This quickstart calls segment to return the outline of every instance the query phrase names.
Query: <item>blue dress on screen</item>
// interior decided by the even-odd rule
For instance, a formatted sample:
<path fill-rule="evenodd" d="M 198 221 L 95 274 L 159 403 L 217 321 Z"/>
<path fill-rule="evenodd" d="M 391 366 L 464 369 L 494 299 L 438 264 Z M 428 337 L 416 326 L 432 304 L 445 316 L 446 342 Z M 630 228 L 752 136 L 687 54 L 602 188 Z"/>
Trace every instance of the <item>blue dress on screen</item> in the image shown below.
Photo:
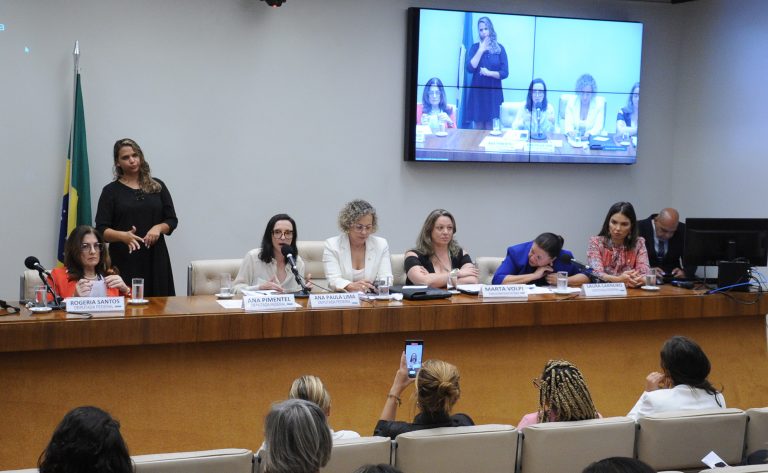
<path fill-rule="evenodd" d="M 528 257 L 534 241 L 530 241 L 509 247 L 505 258 L 494 274 L 491 284 L 501 284 L 504 278 L 508 275 L 516 275 L 531 274 L 537 269 L 529 265 Z M 552 266 L 555 272 L 566 271 L 569 276 L 575 275 L 580 273 L 578 267 L 571 263 L 562 263 L 561 258 L 565 255 L 573 256 L 571 252 L 567 250 L 561 250 L 559 257 L 556 258 Z M 538 285 L 548 285 L 546 278 L 542 278 L 531 283 Z"/>
<path fill-rule="evenodd" d="M 632 126 L 632 112 L 630 111 L 625 107 L 623 107 L 619 112 L 617 115 L 617 121 L 622 120 L 623 120 L 627 127 Z"/>
<path fill-rule="evenodd" d="M 508 68 L 507 55 L 503 46 L 499 44 L 500 52 L 496 55 L 487 51 L 482 55 L 477 68 L 473 68 L 470 62 L 479 49 L 479 43 L 474 43 L 467 55 L 466 71 L 472 74 L 472 79 L 467 98 L 464 117 L 464 121 L 490 121 L 494 118 L 498 118 L 500 114 L 500 105 L 504 100 L 501 81 L 508 76 Z M 480 67 L 484 67 L 489 70 L 499 72 L 500 80 L 479 74 Z"/>

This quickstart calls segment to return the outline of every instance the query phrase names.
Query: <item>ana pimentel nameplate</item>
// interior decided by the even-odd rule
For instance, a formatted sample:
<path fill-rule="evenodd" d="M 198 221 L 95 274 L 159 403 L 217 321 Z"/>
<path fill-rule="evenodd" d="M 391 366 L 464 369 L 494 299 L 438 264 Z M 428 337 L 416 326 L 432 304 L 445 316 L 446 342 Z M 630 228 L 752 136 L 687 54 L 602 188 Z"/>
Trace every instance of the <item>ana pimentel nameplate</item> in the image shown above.
<path fill-rule="evenodd" d="M 494 299 L 517 300 L 528 300 L 528 292 L 526 284 L 511 284 L 509 285 L 483 285 L 480 294 L 483 299 Z"/>
<path fill-rule="evenodd" d="M 118 297 L 72 297 L 64 299 L 66 311 L 71 313 L 94 312 L 125 312 L 125 299 L 122 295 Z"/>
<path fill-rule="evenodd" d="M 243 309 L 248 312 L 257 311 L 264 311 L 286 309 L 294 309 L 296 306 L 295 299 L 293 294 L 274 294 L 270 295 L 247 295 L 243 297 Z"/>
<path fill-rule="evenodd" d="M 309 303 L 312 308 L 327 308 L 350 307 L 360 307 L 360 298 L 358 292 L 354 292 L 350 293 L 339 293 L 317 294 L 309 294 Z"/>
<path fill-rule="evenodd" d="M 627 296 L 626 286 L 620 282 L 618 283 L 604 283 L 584 284 L 581 286 L 582 294 L 586 297 L 622 297 Z"/>

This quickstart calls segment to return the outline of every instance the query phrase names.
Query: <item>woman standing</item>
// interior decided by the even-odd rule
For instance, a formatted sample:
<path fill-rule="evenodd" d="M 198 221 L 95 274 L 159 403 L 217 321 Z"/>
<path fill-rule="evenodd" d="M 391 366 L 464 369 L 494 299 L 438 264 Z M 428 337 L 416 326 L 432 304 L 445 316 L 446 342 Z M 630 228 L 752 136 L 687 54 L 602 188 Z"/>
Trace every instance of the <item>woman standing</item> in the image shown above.
<path fill-rule="evenodd" d="M 491 21 L 488 17 L 481 17 L 477 22 L 479 42 L 473 44 L 467 55 L 466 71 L 473 74 L 466 105 L 465 120 L 474 122 L 474 129 L 490 129 L 492 120 L 499 117 L 500 105 L 504 100 L 501 81 L 508 77 L 508 66 L 507 57 L 504 47 L 497 42 L 497 37 Z"/>
<path fill-rule="evenodd" d="M 99 200 L 96 218 L 97 229 L 103 234 L 105 240 L 110 243 L 109 250 L 112 261 L 119 269 L 127 282 L 137 276 L 145 279 L 145 296 L 175 296 L 175 291 L 170 260 L 164 236 L 172 233 L 178 222 L 170 193 L 163 182 L 151 176 L 150 168 L 139 145 L 133 140 L 126 138 L 117 141 L 113 148 L 114 168 L 114 181 L 104 187 Z"/>
<path fill-rule="evenodd" d="M 470 256 L 463 251 L 454 238 L 456 231 L 455 219 L 451 213 L 442 209 L 436 209 L 429 214 L 425 221 L 417 241 L 417 247 L 405 253 L 404 268 L 407 276 L 406 285 L 418 284 L 438 288 L 443 288 L 447 286 L 449 276 L 456 275 L 458 284 L 474 284 L 478 282 L 478 270 L 472 262 Z"/>

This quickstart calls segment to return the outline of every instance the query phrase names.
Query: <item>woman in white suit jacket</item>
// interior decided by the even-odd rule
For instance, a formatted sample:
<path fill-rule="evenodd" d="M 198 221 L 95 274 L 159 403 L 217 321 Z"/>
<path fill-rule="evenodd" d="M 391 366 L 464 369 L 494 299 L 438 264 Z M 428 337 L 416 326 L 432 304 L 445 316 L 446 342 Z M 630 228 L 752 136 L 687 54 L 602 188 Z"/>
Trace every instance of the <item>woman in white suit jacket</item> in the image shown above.
<path fill-rule="evenodd" d="M 357 292 L 366 292 L 374 290 L 373 281 L 378 277 L 392 277 L 389 247 L 386 239 L 371 235 L 377 230 L 377 219 L 375 209 L 365 200 L 355 200 L 346 204 L 339 214 L 339 226 L 343 233 L 339 236 L 330 238 L 325 241 L 323 259 L 325 274 L 331 289 L 338 291 Z"/>
<path fill-rule="evenodd" d="M 657 413 L 668 411 L 722 408 L 726 407 L 723 395 L 713 387 L 707 378 L 712 367 L 706 355 L 696 342 L 684 336 L 674 336 L 666 341 L 661 350 L 661 367 L 664 373 L 652 372 L 646 377 L 646 390 L 629 413 L 628 416 L 635 419 Z"/>

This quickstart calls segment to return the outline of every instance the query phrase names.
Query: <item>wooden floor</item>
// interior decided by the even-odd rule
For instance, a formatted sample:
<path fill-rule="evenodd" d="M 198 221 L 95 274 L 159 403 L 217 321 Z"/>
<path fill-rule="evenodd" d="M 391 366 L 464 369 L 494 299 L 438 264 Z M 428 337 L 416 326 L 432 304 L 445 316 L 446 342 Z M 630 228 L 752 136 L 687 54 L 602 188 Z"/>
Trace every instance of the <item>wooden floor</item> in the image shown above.
<path fill-rule="evenodd" d="M 712 383 L 723 388 L 728 406 L 742 408 L 768 406 L 768 364 L 766 360 L 766 297 L 753 305 L 738 304 L 723 296 L 699 296 L 666 287 L 662 294 L 634 293 L 626 299 L 560 301 L 549 295 L 523 303 L 483 303 L 465 296 L 442 302 L 371 307 L 348 311 L 303 310 L 274 314 L 227 313 L 208 297 L 158 299 L 144 309 L 129 309 L 125 317 L 96 320 L 64 320 L 62 315 L 35 321 L 28 314 L 0 319 L 0 469 L 32 467 L 64 412 L 84 403 L 101 406 L 118 418 L 132 454 L 238 447 L 256 450 L 262 441 L 263 419 L 271 403 L 285 398 L 292 379 L 304 373 L 321 376 L 332 396 L 331 427 L 371 434 L 385 399 L 406 338 L 424 338 L 425 357 L 443 359 L 457 365 L 461 371 L 462 397 L 455 410 L 469 414 L 477 423 L 517 423 L 523 414 L 536 410 L 538 395 L 531 382 L 550 358 L 565 358 L 577 364 L 583 371 L 599 411 L 605 416 L 626 415 L 643 390 L 645 374 L 658 368 L 659 348 L 665 339 L 678 333 L 697 339 L 713 361 Z M 416 414 L 410 387 L 397 416 L 404 421 Z"/>

